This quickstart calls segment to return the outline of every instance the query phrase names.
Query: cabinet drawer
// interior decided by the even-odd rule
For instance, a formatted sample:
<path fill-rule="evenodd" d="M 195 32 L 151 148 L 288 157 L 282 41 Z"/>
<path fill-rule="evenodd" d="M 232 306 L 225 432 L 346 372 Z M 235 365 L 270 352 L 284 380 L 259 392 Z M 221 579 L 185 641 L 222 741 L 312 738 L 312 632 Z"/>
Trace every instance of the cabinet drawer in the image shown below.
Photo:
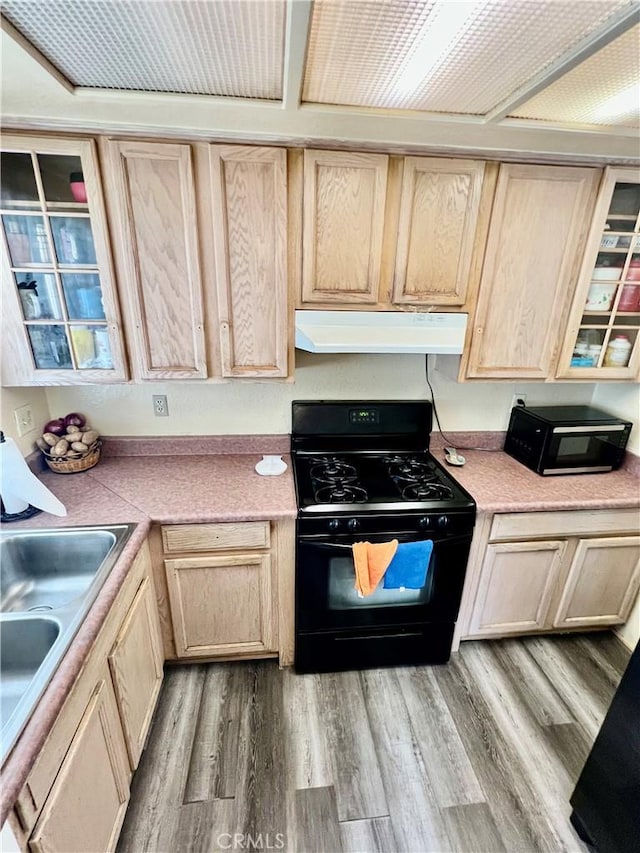
<path fill-rule="evenodd" d="M 591 511 L 589 510 L 573 510 L 549 512 L 495 514 L 489 538 L 490 541 L 529 539 L 535 537 L 577 536 L 616 533 L 634 533 L 638 531 L 640 522 L 640 510 L 634 508 Z"/>
<path fill-rule="evenodd" d="M 254 522 L 180 525 L 162 526 L 163 545 L 165 553 L 170 553 L 224 550 L 241 548 L 245 550 L 249 548 L 268 548 L 270 544 L 270 535 L 269 522 Z"/>

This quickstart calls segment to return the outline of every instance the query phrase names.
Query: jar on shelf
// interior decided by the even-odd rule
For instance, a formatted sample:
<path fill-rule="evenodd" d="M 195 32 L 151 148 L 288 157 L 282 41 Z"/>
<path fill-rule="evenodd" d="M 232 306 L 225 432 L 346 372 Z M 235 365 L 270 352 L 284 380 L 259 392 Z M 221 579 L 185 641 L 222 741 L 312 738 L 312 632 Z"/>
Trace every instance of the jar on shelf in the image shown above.
<path fill-rule="evenodd" d="M 594 268 L 591 277 L 593 281 L 616 281 L 620 278 L 622 270 L 622 261 L 618 260 L 614 261 L 610 260 L 606 257 L 603 258 L 599 257 Z"/>
<path fill-rule="evenodd" d="M 603 362 L 603 366 L 608 367 L 626 367 L 629 362 L 632 347 L 631 342 L 626 335 L 619 334 L 609 341 Z"/>

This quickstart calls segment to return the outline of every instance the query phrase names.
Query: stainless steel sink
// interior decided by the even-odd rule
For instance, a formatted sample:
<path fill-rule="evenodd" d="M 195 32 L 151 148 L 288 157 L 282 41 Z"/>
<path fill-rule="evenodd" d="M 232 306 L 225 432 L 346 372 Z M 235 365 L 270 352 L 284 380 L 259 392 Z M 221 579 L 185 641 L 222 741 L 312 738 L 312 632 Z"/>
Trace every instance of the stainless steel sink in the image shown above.
<path fill-rule="evenodd" d="M 60 634 L 60 625 L 54 618 L 32 617 L 23 619 L 0 622 L 0 669 L 2 681 L 2 693 L 0 699 L 0 711 L 2 720 L 8 720 L 13 713 Z"/>
<path fill-rule="evenodd" d="M 7 755 L 28 719 L 135 527 L 130 524 L 99 527 L 9 531 L 5 529 L 0 532 L 0 698 L 2 758 Z"/>
<path fill-rule="evenodd" d="M 111 530 L 69 530 L 5 533 L 0 544 L 1 561 L 0 566 L 0 612 L 45 611 L 65 606 L 86 591 L 104 560 L 116 543 L 116 534 Z"/>

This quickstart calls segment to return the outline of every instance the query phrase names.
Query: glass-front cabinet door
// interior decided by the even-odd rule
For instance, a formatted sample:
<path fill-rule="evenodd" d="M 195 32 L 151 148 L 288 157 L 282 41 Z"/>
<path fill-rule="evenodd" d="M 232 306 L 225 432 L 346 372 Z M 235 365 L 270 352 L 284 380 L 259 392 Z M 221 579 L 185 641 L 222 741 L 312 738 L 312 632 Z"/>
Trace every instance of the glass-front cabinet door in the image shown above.
<path fill-rule="evenodd" d="M 605 171 L 579 281 L 559 362 L 558 378 L 572 378 L 593 380 L 638 378 L 640 365 L 640 174 L 636 169 L 610 168 Z"/>
<path fill-rule="evenodd" d="M 4 385 L 112 382 L 127 379 L 105 216 L 94 144 L 91 140 L 37 138 L 5 135 L 0 156 L 0 214 L 2 221 L 3 263 L 3 381 Z"/>

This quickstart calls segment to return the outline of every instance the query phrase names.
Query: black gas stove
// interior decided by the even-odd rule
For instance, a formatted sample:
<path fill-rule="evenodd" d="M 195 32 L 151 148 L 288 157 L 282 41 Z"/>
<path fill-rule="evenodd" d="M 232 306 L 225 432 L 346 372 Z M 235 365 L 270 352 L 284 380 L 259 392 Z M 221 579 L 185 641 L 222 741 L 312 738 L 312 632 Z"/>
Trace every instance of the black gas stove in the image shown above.
<path fill-rule="evenodd" d="M 460 601 L 475 518 L 475 501 L 429 452 L 432 412 L 429 401 L 321 401 L 293 403 L 292 456 L 298 507 L 296 577 L 296 669 L 302 672 L 398 664 L 443 662 L 448 659 Z M 428 548 L 431 555 L 424 586 L 419 589 L 377 589 L 370 597 L 358 598 L 354 590 L 353 544 L 359 541 L 382 543 L 391 540 L 420 549 Z"/>
<path fill-rule="evenodd" d="M 298 493 L 298 505 L 301 513 L 357 513 L 373 511 L 444 510 L 474 507 L 473 500 L 428 452 L 372 451 L 319 454 L 314 452 L 297 451 L 294 457 L 295 476 Z"/>

